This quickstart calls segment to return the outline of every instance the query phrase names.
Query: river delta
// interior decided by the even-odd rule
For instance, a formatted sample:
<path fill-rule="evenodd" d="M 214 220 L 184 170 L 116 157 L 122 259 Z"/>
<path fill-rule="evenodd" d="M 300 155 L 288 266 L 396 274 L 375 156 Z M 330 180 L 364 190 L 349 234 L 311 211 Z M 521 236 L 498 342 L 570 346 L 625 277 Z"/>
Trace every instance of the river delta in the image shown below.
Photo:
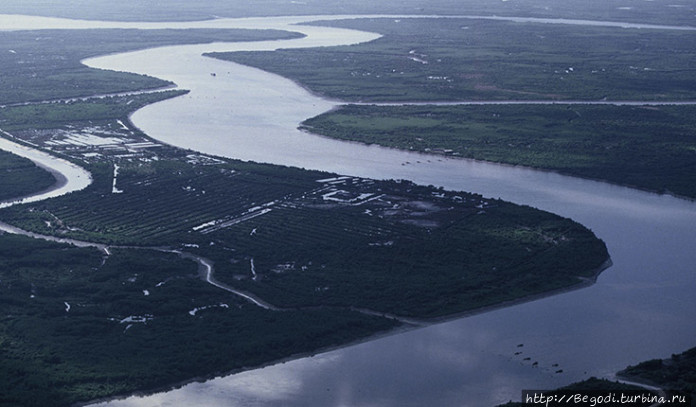
<path fill-rule="evenodd" d="M 252 68 L 204 57 L 202 53 L 241 50 L 270 50 L 280 47 L 306 47 L 356 43 L 377 38 L 373 33 L 293 24 L 343 16 L 290 18 L 226 19 L 192 23 L 158 23 L 151 26 L 288 29 L 306 34 L 302 39 L 243 43 L 170 46 L 85 60 L 88 66 L 146 74 L 171 81 L 190 93 L 142 108 L 130 117 L 134 125 L 160 142 L 208 154 L 305 168 L 374 179 L 407 179 L 420 184 L 468 191 L 546 210 L 575 220 L 588 227 L 607 243 L 613 264 L 591 287 L 378 339 L 316 355 L 224 377 L 141 398 L 135 397 L 95 405 L 123 406 L 176 405 L 255 405 L 262 406 L 347 405 L 413 406 L 426 405 L 490 405 L 517 398 L 522 388 L 552 388 L 592 376 L 608 377 L 625 366 L 650 357 L 663 357 L 692 346 L 696 328 L 692 319 L 696 305 L 690 289 L 696 282 L 693 270 L 696 256 L 691 249 L 696 239 L 696 204 L 687 200 L 525 168 L 401 151 L 333 140 L 297 130 L 298 123 L 341 104 L 337 101 L 320 99 L 289 80 Z M 24 26 L 64 28 L 118 26 L 147 28 L 151 25 L 38 19 L 27 19 Z M 68 181 L 61 193 L 86 187 L 88 176 L 81 172 L 78 184 L 72 168 L 63 170 Z"/>

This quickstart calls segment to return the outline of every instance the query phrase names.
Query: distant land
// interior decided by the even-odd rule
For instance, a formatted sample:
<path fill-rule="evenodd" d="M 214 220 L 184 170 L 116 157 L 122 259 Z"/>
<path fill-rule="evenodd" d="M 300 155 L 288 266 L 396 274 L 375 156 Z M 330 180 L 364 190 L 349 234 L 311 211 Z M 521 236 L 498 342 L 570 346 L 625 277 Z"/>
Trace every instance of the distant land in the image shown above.
<path fill-rule="evenodd" d="M 683 75 L 696 53 L 693 32 L 669 30 L 645 31 L 599 27 L 515 23 L 506 21 L 451 19 L 443 22 L 426 19 L 373 19 L 321 22 L 330 25 L 379 32 L 385 36 L 370 43 L 347 47 L 217 54 L 211 56 L 263 68 L 291 78 L 322 95 L 362 103 L 345 106 L 304 122 L 303 129 L 330 137 L 409 150 L 533 167 L 696 199 L 696 132 L 695 105 L 678 105 L 679 101 L 696 101 L 696 76 Z M 644 102 L 649 105 L 585 105 L 581 102 Z M 415 102 L 460 102 L 464 104 L 438 106 Z M 502 102 L 489 105 L 465 104 L 482 100 Z M 533 104 L 504 104 L 509 100 Z M 641 53 L 622 51 L 627 49 L 640 49 Z M 552 105 L 532 102 L 558 102 Z"/>

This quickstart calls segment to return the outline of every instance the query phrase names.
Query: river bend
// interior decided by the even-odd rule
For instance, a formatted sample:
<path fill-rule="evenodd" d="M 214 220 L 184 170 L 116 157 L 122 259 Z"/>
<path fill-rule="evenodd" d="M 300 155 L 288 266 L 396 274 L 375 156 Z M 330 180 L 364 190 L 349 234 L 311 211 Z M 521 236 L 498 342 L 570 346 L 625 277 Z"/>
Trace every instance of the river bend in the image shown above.
<path fill-rule="evenodd" d="M 287 25 L 325 17 L 262 18 L 167 24 L 168 27 L 247 28 L 287 28 L 307 34 L 306 38 L 290 40 L 164 47 L 86 60 L 89 66 L 148 74 L 176 83 L 191 93 L 142 108 L 132 116 L 133 123 L 160 141 L 210 154 L 316 169 L 372 178 L 399 178 L 473 192 L 547 210 L 582 222 L 606 242 L 614 263 L 592 287 L 467 318 L 460 319 L 289 362 L 200 383 L 145 398 L 133 397 L 107 404 L 111 406 L 192 405 L 223 406 L 319 406 L 374 405 L 379 407 L 437 405 L 492 405 L 519 397 L 521 389 L 548 389 L 592 376 L 608 377 L 625 366 L 648 358 L 665 357 L 694 346 L 696 335 L 696 296 L 691 295 L 696 283 L 696 205 L 686 200 L 524 168 L 433 156 L 333 140 L 297 131 L 298 122 L 334 107 L 339 103 L 318 98 L 288 80 L 259 70 L 200 56 L 205 52 L 275 49 L 281 47 L 306 47 L 356 43 L 378 38 L 375 34 L 329 28 Z M 84 22 L 50 19 L 51 28 L 90 28 L 115 25 L 136 28 L 158 28 L 162 24 Z M 638 24 L 635 28 L 676 29 Z"/>

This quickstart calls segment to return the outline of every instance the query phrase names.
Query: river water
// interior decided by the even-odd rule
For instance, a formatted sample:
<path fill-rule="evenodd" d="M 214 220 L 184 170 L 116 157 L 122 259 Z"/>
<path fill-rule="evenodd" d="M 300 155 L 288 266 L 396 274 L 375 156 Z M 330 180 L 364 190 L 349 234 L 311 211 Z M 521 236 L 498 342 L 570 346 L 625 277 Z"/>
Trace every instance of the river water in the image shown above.
<path fill-rule="evenodd" d="M 614 265 L 603 273 L 596 284 L 588 288 L 390 336 L 314 356 L 233 375 L 142 398 L 132 397 L 98 406 L 418 406 L 488 406 L 520 397 L 520 389 L 549 389 L 591 376 L 608 377 L 625 366 L 648 358 L 665 357 L 696 345 L 696 297 L 692 292 L 696 285 L 696 207 L 692 202 L 611 185 L 517 167 L 418 154 L 327 139 L 295 130 L 299 122 L 336 106 L 337 102 L 318 99 L 289 80 L 255 69 L 200 56 L 203 52 L 270 49 L 356 43 L 378 37 L 373 34 L 319 27 L 293 26 L 292 30 L 307 34 L 307 38 L 292 40 L 165 47 L 86 60 L 89 66 L 148 74 L 170 80 L 191 93 L 146 107 L 133 114 L 132 121 L 154 138 L 178 146 L 227 157 L 303 167 L 374 178 L 399 178 L 473 192 L 539 208 L 575 219 L 590 228 L 607 243 Z M 279 28 L 310 17 L 199 21 L 195 26 Z M 52 20 L 56 25 L 74 23 Z"/>
<path fill-rule="evenodd" d="M 92 181 L 91 174 L 79 166 L 68 161 L 38 150 L 26 145 L 16 143 L 6 138 L 0 137 L 0 149 L 31 160 L 39 166 L 51 172 L 58 182 L 46 191 L 42 191 L 31 196 L 8 201 L 0 201 L 0 208 L 2 208 L 21 203 L 35 202 L 53 197 L 59 196 L 86 188 Z M 12 135 L 4 131 L 0 130 L 6 137 L 11 137 Z"/>

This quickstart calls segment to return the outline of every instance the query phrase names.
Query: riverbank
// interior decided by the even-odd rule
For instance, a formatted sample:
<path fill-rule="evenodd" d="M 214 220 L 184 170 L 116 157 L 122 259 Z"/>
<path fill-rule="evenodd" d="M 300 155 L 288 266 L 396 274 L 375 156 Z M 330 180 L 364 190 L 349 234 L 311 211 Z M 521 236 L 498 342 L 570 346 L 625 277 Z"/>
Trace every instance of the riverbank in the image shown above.
<path fill-rule="evenodd" d="M 69 161 L 51 155 L 36 148 L 14 142 L 4 137 L 0 137 L 0 149 L 30 160 L 43 169 L 51 173 L 57 181 L 50 187 L 32 194 L 28 196 L 20 197 L 0 203 L 0 208 L 2 208 L 21 203 L 35 202 L 52 197 L 60 196 L 73 192 L 82 190 L 91 184 L 92 180 L 91 174 L 79 166 Z M 0 130 L 7 137 L 14 137 L 10 133 Z"/>
<path fill-rule="evenodd" d="M 440 318 L 436 318 L 428 321 L 432 323 L 438 323 L 445 322 L 461 318 L 469 317 L 504 308 L 511 307 L 535 301 L 553 296 L 571 292 L 592 286 L 597 280 L 602 272 L 610 268 L 614 264 L 609 257 L 601 266 L 595 269 L 590 277 L 586 277 L 580 278 L 581 281 L 576 284 L 551 290 L 529 295 L 524 297 L 474 309 Z"/>
<path fill-rule="evenodd" d="M 240 188 L 235 188 L 230 183 L 243 181 L 246 177 L 250 177 L 254 184 L 259 175 L 252 173 L 245 175 L 245 172 L 250 170 L 259 171 L 263 174 L 261 178 L 266 185 L 270 182 L 269 174 L 275 174 L 283 184 L 288 182 L 288 171 L 296 176 L 302 175 L 307 177 L 306 186 L 312 191 L 319 187 L 319 191 L 312 192 L 314 197 L 304 201 L 292 200 L 292 205 L 297 209 L 301 203 L 308 204 L 328 193 L 326 188 L 340 188 L 338 187 L 331 187 L 322 183 L 317 184 L 316 177 L 325 178 L 327 174 L 301 172 L 297 170 L 281 169 L 273 167 L 252 164 L 230 163 L 217 162 L 215 167 L 204 170 L 205 166 L 197 166 L 187 163 L 174 161 L 166 162 L 160 154 L 160 160 L 155 164 L 125 165 L 119 166 L 119 178 L 118 185 L 120 190 L 125 191 L 121 194 L 108 193 L 113 192 L 111 179 L 113 175 L 112 166 L 99 167 L 93 173 L 95 180 L 95 185 L 104 185 L 106 189 L 94 188 L 93 196 L 85 192 L 74 196 L 75 202 L 88 207 L 100 207 L 99 215 L 109 214 L 109 202 L 119 200 L 124 196 L 133 198 L 140 196 L 147 199 L 146 205 L 150 207 L 154 205 L 159 191 L 163 181 L 170 186 L 166 188 L 171 196 L 171 191 L 183 191 L 212 190 L 212 185 L 217 185 L 219 174 L 234 174 L 234 178 L 226 181 L 227 186 L 238 197 L 244 190 Z M 354 179 L 347 177 L 322 181 L 326 183 L 342 181 L 347 184 L 339 186 L 344 191 L 355 189 L 354 194 L 363 197 L 367 195 L 378 197 L 372 189 L 379 187 L 382 194 L 387 193 L 391 199 L 395 199 L 395 194 L 405 194 L 398 201 L 414 202 L 412 205 L 405 207 L 401 215 L 409 219 L 411 211 L 418 209 L 427 209 L 426 213 L 417 212 L 417 219 L 421 222 L 431 216 L 443 216 L 442 212 L 434 209 L 446 204 L 449 208 L 464 206 L 458 210 L 463 212 L 450 213 L 444 218 L 438 218 L 440 222 L 447 220 L 452 222 L 462 216 L 474 216 L 483 209 L 492 219 L 498 219 L 495 213 L 503 207 L 512 210 L 512 206 L 498 202 L 483 200 L 479 197 L 460 193 L 454 193 L 416 186 L 409 183 L 402 182 L 380 183 L 375 181 Z M 386 207 L 393 211 L 397 201 L 378 202 L 380 200 L 372 200 L 361 204 L 357 212 L 363 212 L 367 209 L 374 213 L 381 211 Z M 243 234 L 249 236 L 249 228 L 257 229 L 264 233 L 268 230 L 268 226 L 278 223 L 272 214 L 267 214 L 253 221 L 258 222 L 263 220 L 267 217 L 273 217 L 261 223 L 256 223 L 255 226 L 245 225 L 239 231 Z M 320 307 L 316 309 L 288 309 L 282 314 L 291 313 L 317 313 L 332 314 L 339 313 L 346 314 L 348 310 L 341 310 L 334 307 Z M 66 220 L 60 211 L 74 206 L 67 205 L 65 198 L 62 202 L 55 202 L 55 208 L 52 202 L 47 202 L 41 206 L 60 219 Z M 329 345 L 313 347 L 310 353 L 316 353 L 318 349 L 345 349 L 345 342 L 333 340 Z M 563 232 L 558 232 L 553 228 L 548 229 L 544 228 L 543 235 L 549 237 L 554 236 L 559 240 L 568 233 L 567 227 L 559 227 Z M 388 331 L 385 335 L 372 336 L 368 335 L 358 343 L 364 343 L 368 340 L 373 340 L 383 337 L 390 337 L 397 333 L 404 333 L 404 330 Z M 276 199 L 265 198 L 264 200 L 254 197 L 251 202 L 267 201 L 274 202 L 274 204 L 267 207 L 278 211 L 281 202 L 276 202 Z M 137 299 L 139 303 L 144 297 L 150 297 L 149 293 L 154 291 L 153 284 L 142 287 L 142 292 L 148 291 L 146 295 L 140 294 Z M 330 216 L 334 223 L 344 224 L 340 215 L 332 212 L 320 216 Z M 133 277 L 127 274 L 134 272 L 129 265 L 123 272 L 127 273 L 118 278 L 129 282 Z M 66 302 L 73 304 L 81 303 L 85 304 L 93 300 L 80 300 L 72 298 L 66 298 Z M 83 243 L 87 246 L 101 246 L 91 243 L 74 241 L 67 241 L 61 238 L 56 239 L 60 241 L 74 244 Z M 149 183 L 145 186 L 141 185 L 142 177 L 140 176 L 143 172 L 149 174 Z M 139 208 L 135 201 L 127 208 L 120 204 L 116 207 L 120 209 L 130 209 Z M 526 218 L 525 213 L 537 213 L 529 208 L 516 215 Z M 296 361 L 308 352 L 299 352 L 290 358 Z M 346 224 L 350 223 L 354 228 L 360 224 L 354 219 L 347 219 Z M 263 273 L 267 271 L 262 268 L 263 263 L 258 261 L 258 273 Z M 301 228 L 311 226 L 312 222 L 302 221 Z M 521 219 L 513 217 L 515 227 L 519 226 Z M 288 214 L 282 214 L 283 218 L 287 221 L 294 218 Z M 160 171 L 162 181 L 158 180 L 153 174 Z M 367 247 L 381 247 L 385 248 L 392 247 L 395 243 L 388 245 Z M 439 200 L 431 204 L 425 204 L 425 200 L 433 200 Z M 162 201 L 171 202 L 171 198 L 163 196 Z M 28 234 L 36 238 L 47 238 L 36 234 Z M 186 242 L 191 242 L 190 232 L 187 234 Z M 466 222 L 468 224 L 477 223 L 473 218 Z M 175 229 L 175 224 L 171 222 L 165 222 Z M 372 312 L 373 316 L 383 314 L 382 312 Z M 188 178 L 196 174 L 197 181 Z M 500 254 L 500 247 L 496 245 L 496 253 Z M 193 205 L 199 207 L 207 208 L 209 205 Z M 352 316 L 359 320 L 366 316 Z M 321 240 L 326 244 L 327 240 L 325 235 Z M 109 250 L 103 247 L 102 251 L 108 254 Z M 537 242 L 536 237 L 527 244 Z M 530 237 L 536 236 L 535 232 L 530 232 Z M 190 227 L 184 227 L 183 231 L 189 231 Z M 181 206 L 184 200 L 177 199 Z M 114 335 L 122 335 L 123 333 L 113 332 Z M 224 169 L 229 165 L 228 171 L 219 171 Z M 204 197 L 202 193 L 196 202 Z M 99 199 L 92 203 L 89 199 Z M 316 218 L 321 213 L 311 215 Z M 360 218 L 365 222 L 370 218 Z M 371 239 L 363 243 L 375 242 Z M 381 234 L 386 232 L 384 225 Z M 437 228 L 430 232 L 436 234 Z M 320 218 L 319 223 L 326 225 Z M 183 156 L 185 160 L 189 160 L 188 156 Z M 393 324 L 384 322 L 384 324 L 391 326 Z M 209 305 L 204 303 L 199 308 Z M 469 203 L 463 204 L 459 201 L 465 201 Z M 107 264 L 113 260 L 109 257 Z M 134 331 L 128 330 L 130 336 Z M 200 245 L 203 246 L 204 241 L 200 241 Z M 298 191 L 297 195 L 305 195 L 306 193 L 300 194 Z M 433 193 L 439 197 L 433 198 Z M 333 211 L 339 211 L 338 206 Z M 481 239 L 477 237 L 478 245 Z M 296 252 L 291 247 L 290 252 Z M 133 251 L 138 254 L 143 251 Z M 357 343 L 352 340 L 347 343 Z M 108 217 L 116 220 L 115 216 Z M 279 236 L 286 236 L 283 232 Z M 390 239 L 384 235 L 383 239 Z M 128 219 L 133 220 L 130 214 Z M 474 208 L 478 205 L 482 208 Z M 162 211 L 156 211 L 161 215 Z M 405 233 L 404 229 L 399 233 Z M 223 235 L 217 235 L 219 239 Z M 110 249 L 118 249 L 116 246 Z M 421 287 L 421 295 L 424 292 Z M 556 236 L 557 232 L 562 234 Z M 277 247 L 276 243 L 271 245 Z M 178 174 L 176 177 L 171 174 Z M 365 191 L 359 188 L 366 188 Z M 240 244 L 239 237 L 237 243 Z M 215 240 L 220 244 L 220 240 Z M 187 243 L 193 247 L 192 243 Z M 358 306 L 363 305 L 358 302 Z M 411 249 L 406 251 L 413 252 Z M 134 295 L 139 294 L 135 291 Z M 275 360 L 284 360 L 280 358 Z M 189 199 L 193 199 L 192 195 Z M 516 209 L 513 213 L 517 213 Z M 155 313 L 151 315 L 159 315 Z"/>
<path fill-rule="evenodd" d="M 692 150 L 694 143 L 689 134 L 696 130 L 695 106 L 659 104 L 639 106 L 585 103 L 574 105 L 561 102 L 546 105 L 520 103 L 487 105 L 461 104 L 456 106 L 422 105 L 383 106 L 379 105 L 348 105 L 307 120 L 302 125 L 303 129 L 327 137 L 455 158 L 466 158 L 536 168 L 576 177 L 597 180 L 658 193 L 665 193 L 692 200 L 696 199 L 696 170 L 696 160 Z"/>
<path fill-rule="evenodd" d="M 669 358 L 648 360 L 626 368 L 617 373 L 617 377 L 624 379 L 642 383 L 669 391 L 673 391 L 685 394 L 691 394 L 692 397 L 696 396 L 696 348 L 692 348 L 678 354 L 674 353 Z"/>
<path fill-rule="evenodd" d="M 275 365 L 316 355 L 322 353 L 345 348 L 367 342 L 408 332 L 419 328 L 417 327 L 401 326 L 403 327 L 391 330 L 375 335 L 371 335 L 359 340 L 323 347 L 307 352 L 300 353 L 256 366 L 252 366 L 227 372 L 201 376 L 189 380 L 178 382 L 170 386 L 158 387 L 148 391 L 142 391 L 131 394 L 127 396 L 117 396 L 99 400 L 99 401 L 114 400 L 120 400 L 131 395 L 137 397 L 155 393 L 161 391 L 166 391 L 177 388 L 186 384 L 197 382 L 231 374 L 243 372 L 253 369 L 260 369 L 264 367 Z M 492 310 L 492 308 L 475 310 L 471 315 L 480 313 Z M 93 401 L 88 403 L 81 403 L 77 405 L 84 405 L 93 404 Z M 167 251 L 169 249 L 155 248 L 155 250 L 163 250 Z M 526 302 L 532 300 L 529 297 L 524 299 Z M 145 248 L 140 248 L 136 251 L 141 251 Z M 444 318 L 437 321 L 440 322 L 444 321 Z M 288 312 L 294 310 L 285 310 Z M 513 305 L 509 303 L 505 305 Z"/>
<path fill-rule="evenodd" d="M 289 131 L 274 131 L 275 136 L 271 138 L 245 127 L 240 132 L 254 137 L 255 141 L 265 149 L 264 153 L 250 152 L 254 147 L 226 132 L 219 140 L 226 140 L 236 148 L 221 152 L 221 142 L 216 142 L 215 149 L 203 142 L 186 147 L 237 158 L 259 160 L 369 176 L 413 179 L 422 184 L 442 185 L 449 189 L 469 189 L 481 191 L 487 196 L 498 196 L 561 213 L 589 225 L 601 236 L 609 236 L 611 240 L 612 257 L 618 267 L 613 268 L 600 288 L 594 285 L 581 295 L 568 295 L 565 301 L 556 296 L 487 314 L 488 318 L 472 318 L 444 324 L 465 328 L 453 328 L 462 342 L 467 343 L 468 334 L 483 329 L 495 338 L 481 352 L 494 360 L 497 354 L 506 352 L 507 337 L 532 348 L 541 342 L 538 332 L 548 332 L 553 339 L 560 335 L 564 338 L 545 345 L 547 357 L 562 361 L 565 367 L 563 377 L 581 376 L 584 371 L 595 371 L 608 364 L 627 365 L 622 362 L 646 350 L 634 351 L 640 346 L 629 346 L 632 342 L 623 336 L 645 335 L 639 323 L 628 317 L 618 319 L 610 316 L 611 324 L 621 332 L 621 345 L 608 346 L 616 351 L 609 355 L 593 356 L 591 351 L 584 352 L 582 360 L 569 360 L 568 355 L 558 348 L 557 343 L 572 343 L 573 349 L 595 349 L 596 335 L 600 335 L 607 344 L 613 343 L 612 338 L 601 334 L 603 322 L 607 320 L 606 309 L 624 310 L 624 302 L 631 302 L 629 293 L 612 288 L 616 280 L 630 274 L 633 278 L 648 279 L 644 271 L 655 269 L 647 265 L 662 257 L 635 256 L 636 247 L 642 247 L 641 252 L 651 253 L 666 240 L 660 228 L 653 225 L 658 219 L 670 219 L 677 213 L 685 214 L 684 223 L 690 223 L 689 210 L 668 197 L 660 198 L 651 195 L 634 193 L 625 189 L 548 174 L 517 168 L 446 158 L 439 162 L 437 157 L 394 152 L 376 148 L 346 147 L 346 143 L 327 143 Z M 191 111 L 183 104 L 173 103 L 158 109 L 156 105 L 134 116 L 133 120 L 150 134 L 166 140 L 175 132 L 189 133 L 188 130 L 150 126 L 147 117 L 161 117 L 176 111 Z M 515 372 L 517 364 L 514 360 L 510 365 L 496 364 L 488 370 L 479 368 L 476 372 L 459 370 L 446 376 L 467 377 L 473 383 L 484 374 L 491 378 L 497 377 L 500 371 Z M 344 377 L 345 363 L 331 363 L 331 374 L 322 383 L 332 387 Z M 378 349 L 368 357 L 391 365 L 394 355 L 375 344 L 370 349 Z M 310 403 L 317 393 L 309 391 L 296 397 L 289 396 L 284 402 Z M 525 371 L 525 378 L 537 377 L 537 384 L 518 385 L 522 388 L 535 388 L 548 379 L 540 373 Z M 416 383 L 409 383 L 408 388 L 418 388 L 432 399 L 423 404 L 437 400 L 446 405 L 432 390 L 424 389 Z M 467 394 L 478 394 L 483 401 L 487 396 L 482 386 L 470 387 L 463 392 Z M 296 140 L 300 157 L 317 156 L 325 158 L 295 161 L 295 143 L 290 144 L 289 138 Z M 279 366 L 267 372 L 262 370 L 249 376 L 262 377 L 286 371 Z M 439 368 L 421 361 L 414 369 L 436 373 Z M 499 320 L 501 315 L 513 315 L 494 329 L 485 324 Z M 204 98 L 222 97 L 223 93 L 206 93 L 208 89 L 195 100 L 203 102 Z M 244 83 L 246 70 L 234 67 L 234 76 Z M 235 94 L 233 89 L 223 91 L 227 98 L 244 100 L 245 96 Z M 412 369 L 403 362 L 390 377 L 400 376 L 403 370 Z M 314 365 L 318 371 L 324 371 L 324 367 L 309 360 L 302 360 L 301 366 Z M 417 338 L 435 336 L 436 330 L 426 329 Z M 348 161 L 332 153 L 342 149 L 351 157 Z M 171 397 L 183 394 L 193 397 L 196 390 L 175 392 Z M 282 144 L 283 154 L 276 154 L 271 146 Z M 340 354 L 353 354 L 360 351 L 351 348 L 342 350 Z M 629 223 L 636 215 L 642 218 L 641 224 Z M 683 245 L 674 246 L 674 252 L 684 254 Z M 372 391 L 373 397 L 378 398 L 384 395 L 384 391 Z M 191 78 L 200 78 L 206 71 L 202 70 L 200 74 L 190 72 Z M 681 270 L 679 264 L 670 264 L 669 270 Z M 230 377 L 224 383 L 234 383 L 243 380 Z M 215 127 L 206 130 L 214 140 Z M 644 302 L 628 308 L 647 308 Z M 391 399 L 405 401 L 396 394 L 390 394 Z M 239 119 L 230 120 L 230 126 L 239 124 Z M 260 394 L 257 399 L 273 403 Z M 562 321 L 579 321 L 571 326 Z M 318 101 L 309 98 L 306 103 L 311 104 Z M 676 327 L 662 325 L 662 330 Z M 461 350 L 468 357 L 473 357 L 467 351 Z M 646 248 L 646 238 L 652 243 Z M 612 291 L 612 295 L 606 296 L 606 291 Z M 581 330 L 581 326 L 594 328 Z M 667 236 L 673 236 L 673 228 Z M 268 105 L 271 101 L 259 102 Z M 432 158 L 433 163 L 425 163 Z M 408 162 L 413 165 L 401 165 Z"/>
<path fill-rule="evenodd" d="M 478 309 L 445 317 L 422 321 L 423 325 L 412 325 L 404 324 L 399 327 L 370 335 L 364 338 L 345 343 L 337 344 L 324 347 L 311 351 L 288 356 L 274 361 L 255 366 L 232 370 L 221 374 L 205 375 L 182 381 L 174 384 L 145 391 L 140 391 L 125 395 L 103 398 L 84 403 L 75 404 L 74 407 L 93 406 L 110 406 L 115 401 L 125 401 L 154 395 L 160 393 L 172 391 L 192 384 L 218 380 L 222 378 L 251 371 L 260 371 L 273 366 L 279 366 L 291 362 L 309 358 L 319 358 L 323 355 L 327 356 L 333 352 L 338 351 L 374 341 L 395 336 L 430 327 L 456 319 L 465 318 L 499 309 L 533 301 L 550 296 L 581 289 L 592 284 L 603 270 L 611 266 L 611 260 L 607 260 L 602 266 L 596 270 L 594 275 L 586 281 L 575 286 L 535 295 L 504 303 Z"/>
<path fill-rule="evenodd" d="M 402 388 L 418 389 L 419 397 L 428 397 L 427 401 L 413 397 L 409 402 L 422 401 L 421 405 L 452 405 L 439 398 L 448 392 L 424 380 L 423 372 L 428 372 L 428 377 L 455 377 L 457 382 L 451 386 L 455 391 L 486 403 L 485 389 L 493 382 L 482 383 L 479 379 L 499 377 L 502 372 L 517 372 L 516 361 L 509 364 L 497 363 L 496 354 L 509 351 L 507 340 L 525 344 L 531 352 L 545 340 L 538 333 L 552 334 L 552 343 L 545 347 L 544 353 L 563 361 L 568 375 L 574 370 L 582 368 L 562 356 L 568 354 L 567 349 L 559 349 L 557 344 L 568 344 L 576 354 L 582 350 L 582 362 L 595 363 L 588 370 L 601 368 L 635 352 L 635 344 L 621 335 L 636 337 L 638 332 L 644 337 L 644 318 L 637 322 L 635 329 L 631 329 L 633 318 L 620 312 L 627 307 L 642 315 L 653 315 L 654 308 L 647 306 L 645 298 L 655 299 L 641 295 L 639 282 L 653 288 L 656 284 L 663 291 L 668 281 L 683 287 L 690 284 L 679 275 L 679 264 L 693 264 L 683 247 L 684 242 L 693 242 L 692 234 L 678 227 L 692 223 L 691 208 L 669 199 L 662 199 L 621 189 L 610 188 L 606 190 L 599 184 L 578 182 L 572 179 L 543 176 L 544 181 L 534 183 L 514 177 L 521 173 L 528 177 L 538 176 L 535 171 L 498 171 L 496 166 L 454 164 L 448 160 L 447 171 L 416 176 L 421 184 L 448 182 L 448 188 L 482 190 L 488 196 L 507 196 L 525 203 L 552 209 L 590 225 L 602 236 L 608 236 L 617 265 L 607 277 L 608 284 L 595 285 L 580 296 L 568 295 L 569 299 L 554 297 L 487 314 L 487 318 L 470 318 L 447 323 L 447 337 L 457 339 L 436 341 L 437 332 L 446 328 L 419 330 L 416 341 L 419 352 L 413 352 L 413 342 L 389 347 L 394 350 L 401 348 L 407 349 L 401 357 L 388 352 L 377 343 L 370 342 L 375 352 L 364 351 L 371 362 L 383 367 L 394 366 L 393 370 L 385 373 L 384 382 L 406 376 L 408 371 L 417 370 L 418 381 L 410 382 Z M 302 383 L 310 397 L 293 405 L 307 405 L 326 392 L 325 388 L 339 388 L 333 384 L 323 387 L 308 385 L 312 374 L 295 371 L 292 376 Z M 675 323 L 673 317 L 681 315 L 678 309 L 673 312 L 658 308 L 672 317 L 662 324 L 657 320 L 654 325 L 661 335 L 680 327 L 688 327 L 691 322 Z M 321 371 L 327 382 L 333 377 L 344 385 L 347 371 L 341 363 L 330 363 L 337 369 L 326 374 L 326 363 Z M 477 174 L 480 167 L 493 176 L 479 185 L 469 179 L 459 178 L 459 174 Z M 375 399 L 401 401 L 397 392 L 391 392 L 383 385 L 380 390 L 371 392 Z M 455 366 L 444 363 L 431 349 L 447 353 L 449 361 L 466 357 L 467 363 Z M 593 344 L 601 340 L 610 357 L 592 355 Z M 398 167 L 403 155 L 387 153 L 379 162 L 395 162 Z M 691 301 L 672 288 L 668 298 L 680 298 L 680 309 Z M 677 260 L 675 264 L 656 263 L 655 259 L 665 259 L 665 248 Z M 343 388 L 352 395 L 371 393 L 367 387 Z M 479 334 L 486 337 L 486 347 L 479 349 L 471 339 Z M 611 336 L 602 337 L 602 322 L 612 326 Z M 290 397 L 282 400 L 284 405 L 291 405 L 303 396 Z M 511 374 L 515 386 L 522 388 L 539 388 L 519 384 L 519 377 Z M 377 170 L 372 171 L 380 176 L 405 173 Z M 650 278 L 655 269 L 664 270 L 656 281 Z M 422 355 L 437 362 L 429 365 L 418 357 Z M 512 175 L 511 187 L 499 179 Z M 228 405 L 235 402 L 231 395 L 219 405 Z M 563 326 L 563 320 L 576 322 L 571 327 Z M 467 366 L 475 366 L 475 372 L 462 371 Z M 629 303 L 631 298 L 641 298 L 640 304 Z M 611 289 L 618 280 L 622 289 Z M 505 318 L 494 329 L 489 325 Z M 413 340 L 415 335 L 407 335 L 404 341 Z M 448 371 L 440 375 L 441 369 L 445 364 Z M 466 383 L 473 383 L 474 388 L 464 388 Z M 259 393 L 258 400 L 269 400 Z M 617 311 L 607 316 L 606 309 Z M 677 226 L 673 229 L 672 222 L 676 217 Z M 456 349 L 447 345 L 456 341 Z M 665 334 L 673 339 L 682 336 Z M 209 71 L 203 70 L 203 76 L 209 76 Z M 622 316 L 616 320 L 612 319 L 614 314 Z M 309 360 L 302 365 L 311 365 L 313 361 Z M 425 173 L 432 169 L 420 167 Z M 670 229 L 668 234 L 662 232 L 666 227 Z M 653 216 L 642 216 L 649 211 Z M 652 253 L 657 247 L 661 253 Z M 655 227 L 657 220 L 664 222 Z M 517 322 L 525 322 L 523 328 Z M 350 378 L 361 377 L 358 373 Z M 630 278 L 622 280 L 628 273 Z M 572 328 L 578 325 L 582 330 Z M 402 360 L 409 363 L 395 363 Z M 422 388 L 424 382 L 428 388 Z"/>

